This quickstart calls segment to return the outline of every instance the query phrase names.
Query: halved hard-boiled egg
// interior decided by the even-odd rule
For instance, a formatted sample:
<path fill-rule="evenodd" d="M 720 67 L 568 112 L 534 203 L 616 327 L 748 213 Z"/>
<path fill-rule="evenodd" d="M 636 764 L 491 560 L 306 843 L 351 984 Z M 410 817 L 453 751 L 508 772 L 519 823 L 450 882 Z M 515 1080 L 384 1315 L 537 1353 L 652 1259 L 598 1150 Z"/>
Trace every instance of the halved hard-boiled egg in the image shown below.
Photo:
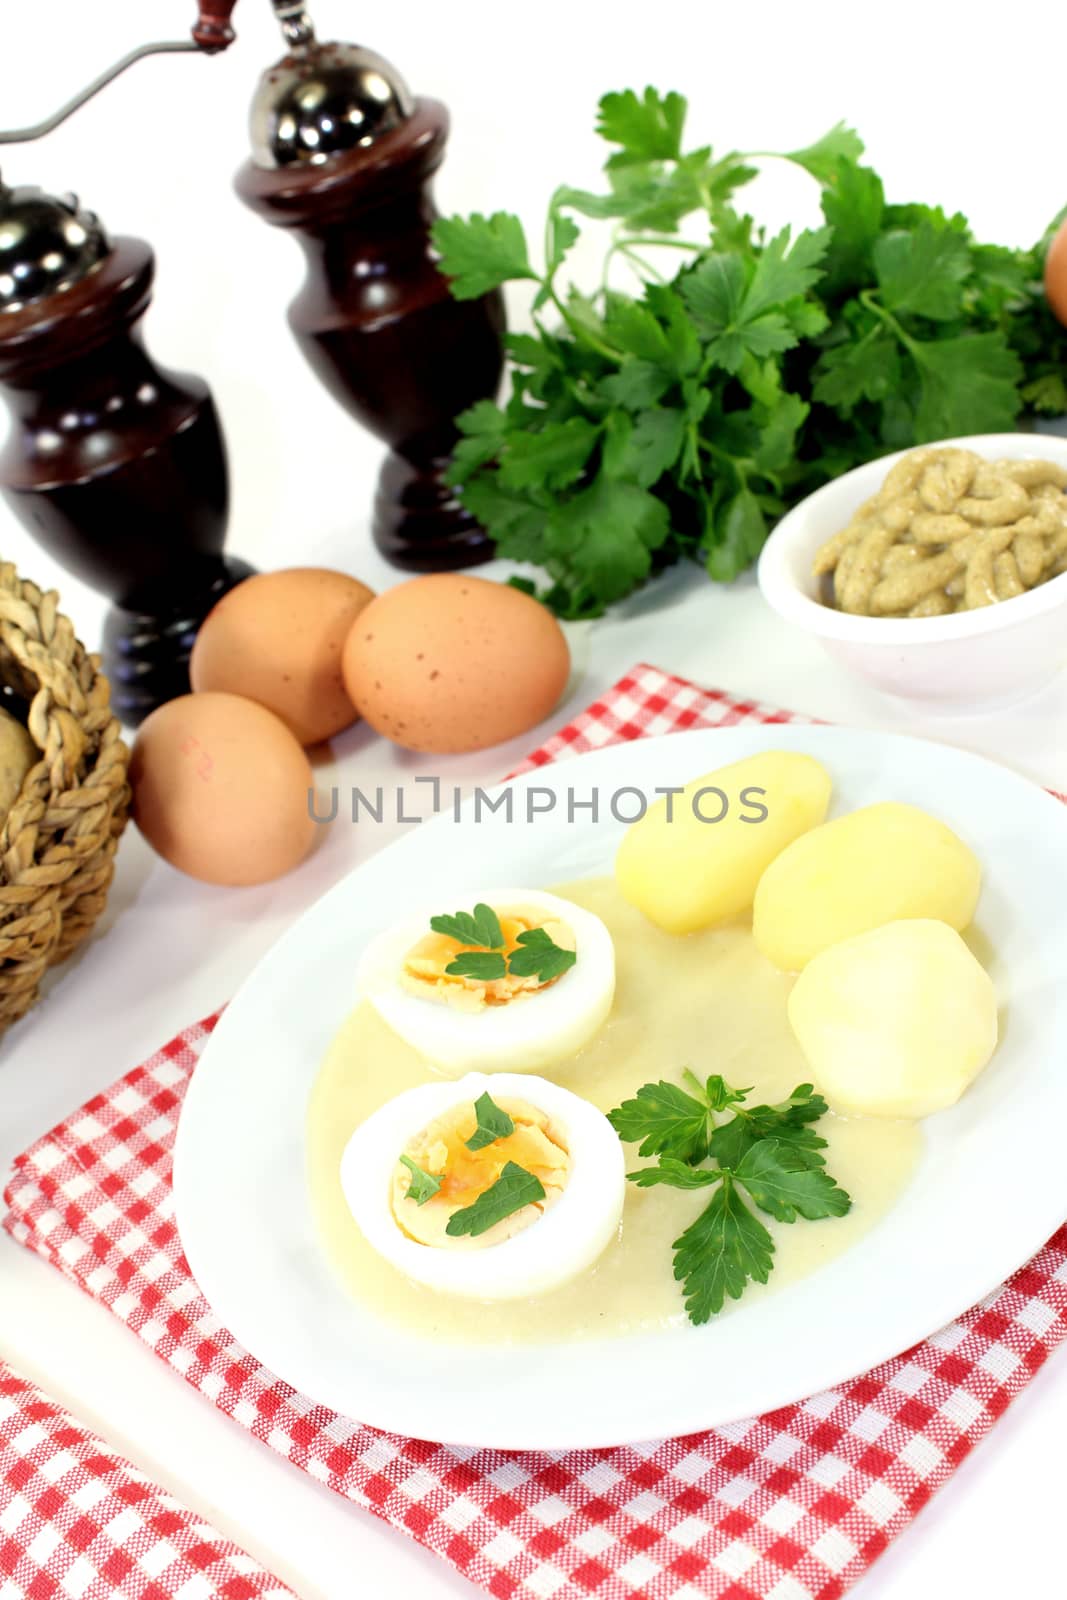
<path fill-rule="evenodd" d="M 524 1297 L 556 1288 L 590 1267 L 617 1233 L 626 1186 L 623 1147 L 606 1117 L 587 1101 L 553 1083 L 535 1076 L 472 1073 L 458 1081 L 417 1086 L 388 1101 L 358 1127 L 344 1150 L 341 1168 L 342 1189 L 353 1217 L 371 1246 L 407 1277 L 442 1292 L 488 1300 Z"/>
<path fill-rule="evenodd" d="M 611 936 L 599 917 L 557 896 L 533 889 L 501 889 L 470 896 L 470 905 L 460 911 L 438 904 L 371 941 L 359 965 L 356 985 L 394 1031 L 425 1058 L 453 1075 L 472 1070 L 536 1071 L 580 1050 L 606 1021 L 614 998 L 615 962 Z"/>

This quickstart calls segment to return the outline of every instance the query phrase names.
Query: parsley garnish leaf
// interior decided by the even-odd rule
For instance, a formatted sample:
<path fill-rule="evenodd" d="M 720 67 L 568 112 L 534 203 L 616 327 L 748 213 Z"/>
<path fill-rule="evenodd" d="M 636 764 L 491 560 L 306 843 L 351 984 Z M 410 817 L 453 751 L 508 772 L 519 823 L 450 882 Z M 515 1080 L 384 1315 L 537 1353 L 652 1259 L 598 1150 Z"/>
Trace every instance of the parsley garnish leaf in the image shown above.
<path fill-rule="evenodd" d="M 536 976 L 540 984 L 544 985 L 556 979 L 575 965 L 576 952 L 558 947 L 545 930 L 539 927 L 524 931 L 518 935 L 519 948 L 511 953 L 508 964 L 510 973 L 517 977 Z"/>
<path fill-rule="evenodd" d="M 493 1143 L 514 1133 L 515 1124 L 512 1118 L 496 1105 L 487 1090 L 473 1103 L 478 1125 L 473 1135 L 465 1141 L 466 1148 L 472 1151 L 477 1151 Z"/>
<path fill-rule="evenodd" d="M 498 917 L 491 907 L 483 903 L 479 903 L 475 906 L 473 914 L 461 911 L 451 915 L 437 915 L 430 918 L 430 926 L 433 931 L 454 939 L 462 945 L 492 950 L 503 949 L 505 941 Z"/>
<path fill-rule="evenodd" d="M 799 1215 L 810 1221 L 845 1214 L 851 1206 L 850 1197 L 821 1166 L 812 1166 L 805 1158 L 806 1152 L 780 1140 L 765 1138 L 752 1145 L 734 1169 L 735 1180 L 744 1186 L 753 1202 L 762 1210 L 783 1222 L 793 1223 Z"/>
<path fill-rule="evenodd" d="M 770 1234 L 745 1204 L 727 1173 L 706 1208 L 674 1243 L 674 1276 L 682 1285 L 687 1313 L 694 1324 L 702 1324 L 721 1311 L 727 1297 L 739 1299 L 750 1281 L 766 1283 L 773 1265 L 774 1245 Z"/>
<path fill-rule="evenodd" d="M 465 950 L 458 953 L 444 969 L 447 975 L 466 977 L 482 982 L 489 982 L 505 978 L 507 971 L 507 961 L 502 953 L 491 951 Z"/>
<path fill-rule="evenodd" d="M 639 1154 L 659 1156 L 656 1163 L 626 1175 L 639 1189 L 665 1185 L 687 1191 L 719 1185 L 707 1208 L 675 1243 L 675 1276 L 683 1283 L 690 1320 L 700 1323 L 720 1311 L 726 1297 L 739 1298 L 749 1280 L 765 1282 L 773 1262 L 773 1243 L 765 1228 L 747 1207 L 742 1190 L 757 1207 L 782 1223 L 842 1216 L 851 1207 L 850 1197 L 827 1172 L 820 1151 L 827 1143 L 809 1126 L 829 1109 L 810 1084 L 801 1084 L 781 1103 L 746 1108 L 742 1102 L 750 1091 L 733 1088 L 719 1074 L 708 1077 L 703 1086 L 689 1068 L 682 1074 L 692 1093 L 663 1081 L 645 1086 L 608 1117 L 625 1142 L 641 1142 Z M 710 1155 L 716 1166 L 701 1165 Z"/>
<path fill-rule="evenodd" d="M 710 1186 L 720 1181 L 723 1175 L 720 1170 L 692 1166 L 674 1157 L 661 1156 L 657 1164 L 648 1166 L 627 1174 L 627 1179 L 638 1187 L 646 1188 L 662 1184 L 681 1189 L 693 1189 Z"/>
<path fill-rule="evenodd" d="M 501 1221 L 530 1204 L 538 1202 L 545 1197 L 544 1187 L 536 1176 L 510 1160 L 504 1167 L 499 1178 L 469 1206 L 455 1211 L 449 1219 L 445 1232 L 450 1237 L 479 1236 Z"/>
<path fill-rule="evenodd" d="M 441 1187 L 442 1177 L 428 1173 L 417 1165 L 414 1160 L 406 1155 L 400 1155 L 399 1162 L 411 1173 L 411 1182 L 406 1195 L 407 1199 L 414 1201 L 416 1205 L 421 1206 L 426 1203 L 436 1195 Z"/>
<path fill-rule="evenodd" d="M 707 1103 L 695 1098 L 676 1085 L 662 1081 L 640 1087 L 634 1098 L 627 1100 L 608 1114 L 612 1126 L 624 1143 L 641 1141 L 638 1152 L 640 1156 L 661 1155 L 673 1157 L 682 1162 L 698 1163 L 707 1156 L 710 1118 Z"/>
<path fill-rule="evenodd" d="M 790 1098 L 777 1104 L 737 1108 L 731 1120 L 716 1127 L 709 1137 L 709 1154 L 722 1165 L 736 1169 L 749 1149 L 760 1140 L 774 1138 L 804 1152 L 808 1166 L 821 1166 L 824 1159 L 817 1153 L 826 1146 L 826 1141 L 806 1125 L 817 1120 L 828 1110 L 824 1097 L 814 1093 L 812 1085 L 803 1083 L 795 1088 Z"/>

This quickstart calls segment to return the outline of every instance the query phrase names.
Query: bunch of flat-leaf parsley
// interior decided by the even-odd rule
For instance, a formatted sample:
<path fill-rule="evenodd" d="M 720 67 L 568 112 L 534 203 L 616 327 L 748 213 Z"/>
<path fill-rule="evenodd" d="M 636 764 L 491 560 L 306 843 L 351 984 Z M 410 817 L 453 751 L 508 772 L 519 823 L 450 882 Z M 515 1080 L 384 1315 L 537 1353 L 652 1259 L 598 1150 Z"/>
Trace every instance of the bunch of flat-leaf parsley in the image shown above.
<path fill-rule="evenodd" d="M 749 1090 L 733 1088 L 716 1074 L 702 1084 L 689 1070 L 684 1073 L 688 1089 L 665 1081 L 645 1085 L 608 1116 L 622 1141 L 639 1143 L 639 1155 L 658 1160 L 627 1175 L 640 1188 L 661 1184 L 687 1190 L 706 1188 L 712 1192 L 707 1206 L 673 1244 L 675 1277 L 681 1282 L 689 1319 L 699 1325 L 721 1311 L 727 1297 L 739 1299 L 750 1281 L 766 1283 L 773 1265 L 774 1241 L 747 1202 L 782 1223 L 842 1216 L 851 1207 L 850 1197 L 825 1170 L 826 1141 L 810 1126 L 827 1111 L 827 1103 L 808 1083 L 797 1086 L 786 1101 L 773 1105 L 745 1106 Z"/>
<path fill-rule="evenodd" d="M 1048 236 L 1029 252 L 977 244 L 964 217 L 924 205 L 888 205 L 879 175 L 861 164 L 862 141 L 842 124 L 810 147 L 783 155 L 820 183 L 825 226 L 792 237 L 788 229 L 771 237 L 730 201 L 755 173 L 754 157 L 683 149 L 686 100 L 651 90 L 608 94 L 600 101 L 598 131 L 611 146 L 604 194 L 561 186 L 549 202 L 542 270 L 532 264 L 522 224 L 510 213 L 438 220 L 433 232 L 441 267 L 458 298 L 472 298 L 510 280 L 535 281 L 535 333 L 509 336 L 513 391 L 503 408 L 485 400 L 464 413 L 450 481 L 506 557 L 542 567 L 551 580 L 541 596 L 560 616 L 592 616 L 633 590 L 659 565 L 685 554 L 703 562 L 712 579 L 729 581 L 753 561 L 776 517 L 820 482 L 887 451 L 958 434 L 1012 429 L 1023 412 L 1067 412 L 1067 334 L 1046 307 L 1040 276 Z M 574 215 L 615 222 L 601 287 L 591 294 L 558 285 L 560 269 L 580 233 Z M 642 291 L 633 297 L 608 286 L 608 270 L 616 256 L 635 266 Z M 687 244 L 676 230 L 693 213 L 707 214 L 710 243 Z M 684 261 L 673 278 L 661 271 L 667 251 Z"/>

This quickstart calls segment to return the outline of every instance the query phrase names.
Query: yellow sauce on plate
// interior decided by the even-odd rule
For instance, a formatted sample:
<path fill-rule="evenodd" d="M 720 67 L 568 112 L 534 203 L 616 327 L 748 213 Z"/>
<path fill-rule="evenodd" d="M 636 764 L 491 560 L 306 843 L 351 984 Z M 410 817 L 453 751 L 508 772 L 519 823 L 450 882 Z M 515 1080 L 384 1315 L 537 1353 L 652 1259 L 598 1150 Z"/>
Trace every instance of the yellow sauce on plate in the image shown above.
<path fill-rule="evenodd" d="M 708 1195 L 659 1187 L 628 1190 L 620 1233 L 591 1271 L 550 1293 L 526 1300 L 487 1304 L 444 1295 L 411 1283 L 367 1245 L 344 1200 L 339 1177 L 341 1155 L 354 1128 L 395 1093 L 437 1079 L 432 1069 L 384 1024 L 370 1005 L 362 1003 L 346 1021 L 328 1053 L 310 1098 L 307 1133 L 308 1172 L 313 1210 L 325 1251 L 352 1295 L 375 1312 L 429 1338 L 496 1344 L 599 1337 L 686 1324 L 680 1287 L 673 1278 L 671 1243 L 706 1204 Z M 681 938 L 664 934 L 623 901 L 612 877 L 579 882 L 554 891 L 601 917 L 616 941 L 617 987 L 614 1009 L 604 1028 L 580 1054 L 546 1074 L 607 1112 L 649 1080 L 678 1080 L 687 1065 L 701 1078 L 720 1072 L 732 1086 L 754 1088 L 748 1104 L 778 1101 L 811 1077 L 789 1028 L 785 1004 L 793 979 L 780 973 L 756 950 L 747 921 Z M 760 1215 L 776 1241 L 776 1263 L 767 1286 L 751 1286 L 736 1309 L 817 1269 L 857 1243 L 891 1207 L 909 1178 L 921 1147 L 921 1133 L 912 1122 L 829 1115 L 819 1121 L 828 1169 L 853 1198 L 852 1209 L 844 1218 L 784 1225 Z"/>

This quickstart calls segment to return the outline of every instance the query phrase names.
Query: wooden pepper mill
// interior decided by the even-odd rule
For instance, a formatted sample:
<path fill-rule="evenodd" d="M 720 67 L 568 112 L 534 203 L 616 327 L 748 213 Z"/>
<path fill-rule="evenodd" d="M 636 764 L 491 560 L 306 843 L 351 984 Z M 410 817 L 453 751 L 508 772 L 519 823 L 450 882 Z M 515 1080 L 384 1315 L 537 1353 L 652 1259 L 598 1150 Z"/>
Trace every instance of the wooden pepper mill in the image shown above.
<path fill-rule="evenodd" d="M 504 309 L 499 291 L 462 304 L 454 300 L 436 267 L 429 234 L 435 215 L 429 183 L 443 159 L 449 126 L 447 109 L 434 100 L 413 99 L 396 70 L 374 53 L 356 45 L 319 43 L 299 0 L 273 0 L 290 51 L 261 81 L 252 109 L 253 156 L 237 177 L 237 192 L 266 221 L 296 231 L 307 256 L 307 281 L 290 310 L 290 322 L 302 350 L 331 393 L 352 415 L 391 446 L 379 480 L 373 523 L 375 542 L 390 562 L 416 571 L 463 567 L 489 558 L 493 549 L 485 534 L 442 481 L 457 434 L 453 419 L 463 408 L 495 394 L 502 374 Z"/>
<path fill-rule="evenodd" d="M 109 240 L 97 218 L 71 197 L 55 199 L 33 188 L 9 188 L 0 180 L 0 392 L 10 408 L 13 426 L 0 460 L 0 494 L 38 541 L 76 576 L 110 596 L 114 603 L 105 623 L 103 657 L 116 711 L 134 725 L 158 704 L 188 690 L 188 659 L 198 626 L 218 598 L 253 569 L 222 554 L 228 513 L 227 461 L 219 422 L 208 387 L 201 379 L 159 368 L 145 350 L 140 324 L 150 299 L 155 262 L 149 245 L 132 237 Z M 131 52 L 37 126 L 0 133 L 0 143 L 24 142 L 46 134 L 137 59 L 162 51 L 219 52 L 234 38 L 228 21 L 235 0 L 204 0 L 191 40 L 146 44 Z"/>
<path fill-rule="evenodd" d="M 149 302 L 155 259 L 147 243 L 122 237 L 109 244 L 96 220 L 70 200 L 54 200 L 32 189 L 9 189 L 0 184 L 0 235 L 20 239 L 0 255 L 0 388 L 15 423 L 0 461 L 0 493 L 40 544 L 76 576 L 110 596 L 114 603 L 105 623 L 103 654 L 116 712 L 135 725 L 156 705 L 188 690 L 188 658 L 197 628 L 218 598 L 252 568 L 222 555 L 228 509 L 227 463 L 218 418 L 205 382 L 159 368 L 144 349 L 139 324 Z"/>

